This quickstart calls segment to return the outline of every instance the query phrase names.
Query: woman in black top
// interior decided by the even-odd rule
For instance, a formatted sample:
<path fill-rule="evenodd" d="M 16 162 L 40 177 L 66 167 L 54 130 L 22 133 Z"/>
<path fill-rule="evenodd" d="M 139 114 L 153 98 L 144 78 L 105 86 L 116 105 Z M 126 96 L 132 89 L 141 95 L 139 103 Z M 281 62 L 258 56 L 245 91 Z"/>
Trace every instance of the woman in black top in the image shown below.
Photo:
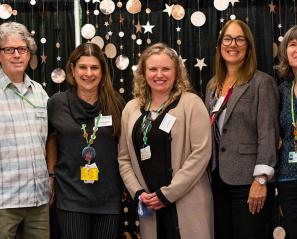
<path fill-rule="evenodd" d="M 115 238 L 117 230 L 120 212 L 121 186 L 117 160 L 117 145 L 120 132 L 120 119 L 123 106 L 123 101 L 113 88 L 107 64 L 101 50 L 97 45 L 90 43 L 84 43 L 76 48 L 72 53 L 67 64 L 67 80 L 71 88 L 65 92 L 59 92 L 52 96 L 48 103 L 48 109 L 50 129 L 50 134 L 48 142 L 48 170 L 51 176 L 55 176 L 58 223 L 62 239 Z M 54 186 L 53 177 L 51 177 L 52 191 L 54 195 Z"/>

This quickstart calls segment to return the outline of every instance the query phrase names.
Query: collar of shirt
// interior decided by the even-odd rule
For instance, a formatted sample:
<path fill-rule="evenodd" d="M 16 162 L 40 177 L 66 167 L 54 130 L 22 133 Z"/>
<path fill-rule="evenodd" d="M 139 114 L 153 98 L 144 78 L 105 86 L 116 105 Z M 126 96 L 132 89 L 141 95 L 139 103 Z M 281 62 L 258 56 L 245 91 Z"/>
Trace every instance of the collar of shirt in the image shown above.
<path fill-rule="evenodd" d="M 4 72 L 1 66 L 0 69 L 0 86 L 3 90 L 4 91 L 8 86 L 12 84 L 12 82 L 9 78 Z M 33 83 L 32 82 L 27 74 L 25 72 L 24 83 L 26 87 L 27 88 L 31 87 Z"/>

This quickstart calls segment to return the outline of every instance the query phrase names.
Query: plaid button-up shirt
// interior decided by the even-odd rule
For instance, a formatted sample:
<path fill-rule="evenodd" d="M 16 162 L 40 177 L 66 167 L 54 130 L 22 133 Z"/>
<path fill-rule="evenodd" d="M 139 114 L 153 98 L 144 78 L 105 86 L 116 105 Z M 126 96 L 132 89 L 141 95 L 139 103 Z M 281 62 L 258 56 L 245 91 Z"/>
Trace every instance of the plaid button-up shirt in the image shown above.
<path fill-rule="evenodd" d="M 24 91 L 20 93 L 0 67 L 0 209 L 11 208 L 33 207 L 48 203 L 50 195 L 50 190 L 45 155 L 45 146 L 46 142 L 48 125 L 47 116 L 47 103 L 48 97 L 41 85 L 33 81 L 25 74 L 23 87 Z"/>

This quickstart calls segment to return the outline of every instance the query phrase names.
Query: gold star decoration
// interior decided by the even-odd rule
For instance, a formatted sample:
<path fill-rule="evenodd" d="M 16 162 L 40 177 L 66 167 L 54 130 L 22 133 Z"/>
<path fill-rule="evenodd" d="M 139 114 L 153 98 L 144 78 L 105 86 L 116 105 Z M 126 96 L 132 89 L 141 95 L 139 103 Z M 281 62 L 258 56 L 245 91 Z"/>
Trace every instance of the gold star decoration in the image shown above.
<path fill-rule="evenodd" d="M 196 58 L 197 64 L 196 62 L 195 67 L 198 67 L 200 70 L 201 71 L 204 66 L 208 66 L 204 63 L 205 58 L 200 59 Z"/>
<path fill-rule="evenodd" d="M 121 24 L 123 24 L 125 19 L 125 18 L 122 17 L 122 15 L 120 15 L 119 22 Z"/>
<path fill-rule="evenodd" d="M 270 13 L 273 14 L 271 13 L 275 14 L 276 6 L 276 4 L 275 6 L 272 0 L 270 4 L 268 4 Z"/>
<path fill-rule="evenodd" d="M 140 32 L 141 34 L 142 32 L 141 25 L 139 21 L 138 22 L 135 26 L 136 30 L 136 33 Z"/>
<path fill-rule="evenodd" d="M 45 54 L 44 56 L 44 52 L 40 57 L 41 57 L 41 63 L 46 63 L 47 56 Z"/>

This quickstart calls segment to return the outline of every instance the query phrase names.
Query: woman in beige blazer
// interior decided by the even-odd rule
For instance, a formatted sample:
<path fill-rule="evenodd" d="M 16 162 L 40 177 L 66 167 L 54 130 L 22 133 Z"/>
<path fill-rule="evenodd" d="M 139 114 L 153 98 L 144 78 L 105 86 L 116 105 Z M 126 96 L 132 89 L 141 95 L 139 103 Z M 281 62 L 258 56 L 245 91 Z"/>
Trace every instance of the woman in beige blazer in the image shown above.
<path fill-rule="evenodd" d="M 277 152 L 276 147 L 278 135 L 278 90 L 274 79 L 265 73 L 256 70 L 256 59 L 255 48 L 252 34 L 248 26 L 240 20 L 229 20 L 221 31 L 217 46 L 215 72 L 214 78 L 209 83 L 207 87 L 206 101 L 207 107 L 210 111 L 213 136 L 213 151 L 211 164 L 213 184 L 215 227 L 215 233 L 216 239 L 263 239 L 268 228 L 271 200 L 274 195 L 274 188 L 270 183 L 266 184 L 274 175 L 274 168 L 277 158 Z"/>
<path fill-rule="evenodd" d="M 119 147 L 119 165 L 122 178 L 128 190 L 138 205 L 138 213 L 140 217 L 140 233 L 142 239 L 213 239 L 213 211 L 211 190 L 206 170 L 211 154 L 211 133 L 208 113 L 201 99 L 196 95 L 190 92 L 190 85 L 185 67 L 174 50 L 162 43 L 158 43 L 148 48 L 142 53 L 134 78 L 134 87 L 133 91 L 135 98 L 126 105 L 122 115 L 122 132 Z"/>

